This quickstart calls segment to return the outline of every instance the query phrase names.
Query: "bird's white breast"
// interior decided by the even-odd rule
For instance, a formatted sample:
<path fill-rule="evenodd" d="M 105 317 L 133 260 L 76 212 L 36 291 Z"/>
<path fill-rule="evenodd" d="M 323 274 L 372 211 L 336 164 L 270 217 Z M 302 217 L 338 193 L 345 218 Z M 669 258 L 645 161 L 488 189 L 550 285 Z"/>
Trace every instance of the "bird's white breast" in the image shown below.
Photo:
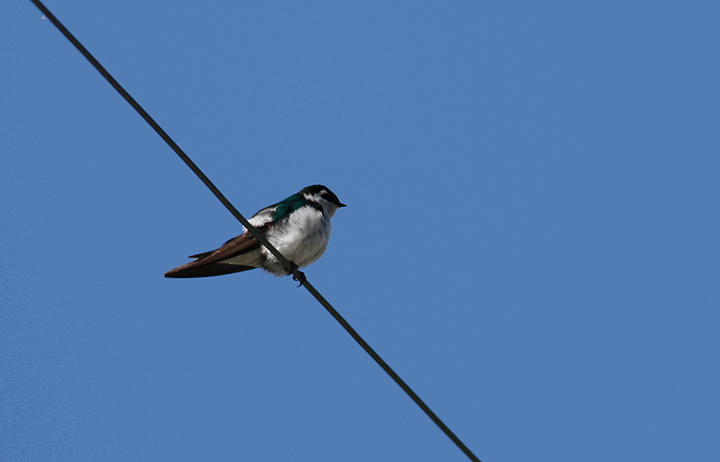
<path fill-rule="evenodd" d="M 289 260 L 302 268 L 318 260 L 326 250 L 331 232 L 331 226 L 329 217 L 321 211 L 309 206 L 305 206 L 298 209 L 289 216 L 287 222 L 279 224 L 268 231 L 267 236 L 268 240 Z M 285 269 L 267 249 L 263 248 L 262 251 L 268 259 L 262 267 L 274 275 L 286 275 Z"/>

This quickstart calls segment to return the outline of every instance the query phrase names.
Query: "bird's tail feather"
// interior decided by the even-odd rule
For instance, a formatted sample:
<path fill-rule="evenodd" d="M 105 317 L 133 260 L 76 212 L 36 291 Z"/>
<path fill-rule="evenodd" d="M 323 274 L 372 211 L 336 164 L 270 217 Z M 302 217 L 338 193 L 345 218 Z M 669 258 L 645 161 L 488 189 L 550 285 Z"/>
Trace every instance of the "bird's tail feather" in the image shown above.
<path fill-rule="evenodd" d="M 223 263 L 208 263 L 198 265 L 199 261 L 194 261 L 165 272 L 165 278 L 193 278 L 217 276 L 222 275 L 246 271 L 256 268 L 251 266 L 238 265 Z"/>

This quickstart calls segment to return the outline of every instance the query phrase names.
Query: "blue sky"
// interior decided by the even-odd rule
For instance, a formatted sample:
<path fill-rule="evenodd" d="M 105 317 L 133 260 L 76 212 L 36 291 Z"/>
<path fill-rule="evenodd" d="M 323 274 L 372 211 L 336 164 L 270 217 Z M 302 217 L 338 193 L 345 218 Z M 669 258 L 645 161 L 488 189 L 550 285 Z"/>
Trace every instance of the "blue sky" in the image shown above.
<path fill-rule="evenodd" d="M 246 216 L 313 183 L 327 184 L 348 207 L 337 212 L 328 253 L 305 272 L 310 280 L 483 461 L 717 460 L 720 455 L 720 289 L 720 85 L 720 5 L 716 2 L 228 2 L 104 2 L 48 0 L 47 5 L 169 133 Z M 53 460 L 463 461 L 465 457 L 302 288 L 258 271 L 210 279 L 166 280 L 162 273 L 238 234 L 241 227 L 161 140 L 27 0 L 0 3 L 0 461 Z"/>

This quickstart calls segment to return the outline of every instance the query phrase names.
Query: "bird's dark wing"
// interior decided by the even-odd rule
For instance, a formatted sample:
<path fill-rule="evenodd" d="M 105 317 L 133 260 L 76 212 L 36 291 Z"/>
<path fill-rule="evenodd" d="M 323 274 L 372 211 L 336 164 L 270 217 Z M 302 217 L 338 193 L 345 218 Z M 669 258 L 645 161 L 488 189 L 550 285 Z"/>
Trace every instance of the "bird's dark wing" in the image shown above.
<path fill-rule="evenodd" d="M 165 273 L 165 277 L 170 278 L 183 278 L 206 277 L 245 271 L 255 268 L 254 267 L 228 263 L 224 263 L 225 260 L 242 255 L 257 249 L 262 245 L 246 230 L 244 233 L 234 238 L 229 240 L 219 248 L 215 250 L 194 255 L 189 258 L 196 258 L 196 260 L 173 269 Z M 264 235 L 271 226 L 271 221 L 256 228 Z"/>

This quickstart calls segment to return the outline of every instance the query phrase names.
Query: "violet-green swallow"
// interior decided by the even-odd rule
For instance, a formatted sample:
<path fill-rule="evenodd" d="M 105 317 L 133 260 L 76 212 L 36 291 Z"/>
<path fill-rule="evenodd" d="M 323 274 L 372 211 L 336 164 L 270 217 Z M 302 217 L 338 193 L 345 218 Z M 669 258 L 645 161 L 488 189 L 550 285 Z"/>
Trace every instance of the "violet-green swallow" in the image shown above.
<path fill-rule="evenodd" d="M 338 209 L 345 206 L 329 188 L 321 185 L 313 185 L 305 188 L 280 202 L 262 209 L 248 220 L 256 228 L 292 263 L 298 267 L 302 268 L 318 260 L 326 250 L 331 232 L 330 220 Z M 165 272 L 165 278 L 189 278 L 215 276 L 245 271 L 260 268 L 276 276 L 283 276 L 288 274 L 282 264 L 245 229 L 242 234 L 228 241 L 218 249 L 190 256 L 196 260 Z"/>

